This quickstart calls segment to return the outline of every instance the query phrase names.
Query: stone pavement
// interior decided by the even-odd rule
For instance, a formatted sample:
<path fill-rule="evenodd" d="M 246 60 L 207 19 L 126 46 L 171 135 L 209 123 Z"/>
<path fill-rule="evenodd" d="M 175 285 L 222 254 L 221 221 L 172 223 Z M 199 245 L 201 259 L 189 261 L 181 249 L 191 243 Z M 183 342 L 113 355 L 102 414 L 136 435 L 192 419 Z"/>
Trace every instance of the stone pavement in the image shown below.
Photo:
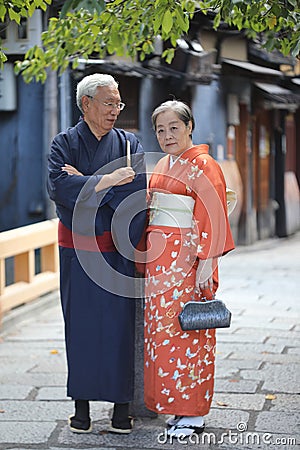
<path fill-rule="evenodd" d="M 164 435 L 164 417 L 136 419 L 133 434 L 124 437 L 108 434 L 106 430 L 113 404 L 96 402 L 91 403 L 91 411 L 94 422 L 93 434 L 88 435 L 75 435 L 68 430 L 66 419 L 73 411 L 73 403 L 65 397 L 66 365 L 63 335 L 63 326 L 58 297 L 56 292 L 8 314 L 5 318 L 0 337 L 0 449 L 24 450 L 29 449 L 57 450 L 66 449 L 112 450 L 123 449 L 139 450 L 144 449 L 177 450 L 185 447 L 207 449 L 300 449 L 300 357 L 299 353 L 300 335 L 299 315 L 300 309 L 300 233 L 286 239 L 271 239 L 246 247 L 241 247 L 224 257 L 220 265 L 221 285 L 218 297 L 224 300 L 233 313 L 232 328 L 218 331 L 215 393 L 212 408 L 206 419 L 207 428 L 202 436 L 179 442 L 167 440 Z"/>

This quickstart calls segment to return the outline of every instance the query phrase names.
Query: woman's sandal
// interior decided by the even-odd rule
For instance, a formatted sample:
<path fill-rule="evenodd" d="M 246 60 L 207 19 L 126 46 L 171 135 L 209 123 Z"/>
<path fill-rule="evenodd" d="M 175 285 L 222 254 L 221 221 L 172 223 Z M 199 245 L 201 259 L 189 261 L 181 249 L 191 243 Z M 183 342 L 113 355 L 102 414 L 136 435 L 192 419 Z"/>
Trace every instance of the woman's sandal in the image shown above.
<path fill-rule="evenodd" d="M 193 433 L 197 434 L 201 434 L 205 429 L 205 425 L 204 421 L 202 417 L 180 417 L 176 418 L 176 415 L 174 421 L 176 423 L 170 428 L 167 431 L 168 436 L 176 437 L 183 436 L 189 436 L 193 434 Z"/>
<path fill-rule="evenodd" d="M 177 422 L 184 416 L 180 416 L 176 415 L 174 417 L 170 417 L 170 418 L 166 420 L 166 425 L 170 427 L 171 427 L 177 424 Z"/>

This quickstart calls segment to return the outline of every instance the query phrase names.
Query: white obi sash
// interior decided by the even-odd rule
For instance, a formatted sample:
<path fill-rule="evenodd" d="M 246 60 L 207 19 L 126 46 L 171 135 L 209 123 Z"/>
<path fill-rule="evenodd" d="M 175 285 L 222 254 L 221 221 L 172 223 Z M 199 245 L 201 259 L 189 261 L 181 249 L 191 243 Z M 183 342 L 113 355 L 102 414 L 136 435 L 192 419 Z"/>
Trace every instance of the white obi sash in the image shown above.
<path fill-rule="evenodd" d="M 159 192 L 154 192 L 150 206 L 150 216 L 149 225 L 164 226 L 182 228 L 191 228 L 193 219 L 193 210 L 195 201 L 192 197 L 178 194 L 167 194 Z"/>

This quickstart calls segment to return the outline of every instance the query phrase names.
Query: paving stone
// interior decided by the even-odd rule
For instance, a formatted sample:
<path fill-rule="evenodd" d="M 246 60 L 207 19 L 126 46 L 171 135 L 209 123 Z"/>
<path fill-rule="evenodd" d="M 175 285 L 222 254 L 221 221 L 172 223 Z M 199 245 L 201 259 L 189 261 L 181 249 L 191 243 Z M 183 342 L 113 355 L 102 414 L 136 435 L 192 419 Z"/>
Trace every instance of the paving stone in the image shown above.
<path fill-rule="evenodd" d="M 270 402 L 271 404 L 270 410 L 273 411 L 289 411 L 287 412 L 295 411 L 299 411 L 300 409 L 300 395 L 288 394 L 280 394 L 276 393 L 276 398 Z"/>
<path fill-rule="evenodd" d="M 40 388 L 36 397 L 36 400 L 67 400 L 67 391 L 66 387 L 43 387 L 45 388 Z"/>
<path fill-rule="evenodd" d="M 2 375 L 6 375 L 11 376 L 11 374 L 22 374 L 28 372 L 34 368 L 36 364 L 36 360 L 32 361 L 18 361 L 10 362 L 8 365 L 0 356 L 1 374 Z"/>
<path fill-rule="evenodd" d="M 40 422 L 47 421 L 65 420 L 73 411 L 73 406 L 71 402 L 59 402 L 29 401 L 1 401 L 1 409 L 5 411 L 0 416 L 0 422 L 5 421 L 27 421 L 32 422 L 36 421 Z"/>
<path fill-rule="evenodd" d="M 239 368 L 235 363 L 230 360 L 226 360 L 220 361 L 216 360 L 215 369 L 215 377 L 217 378 L 230 377 L 235 375 L 239 372 Z"/>
<path fill-rule="evenodd" d="M 261 389 L 270 390 L 276 392 L 290 392 L 299 393 L 300 389 L 299 384 L 299 375 L 300 365 L 295 365 L 291 364 L 287 367 L 278 364 L 274 365 L 267 364 L 263 369 L 254 371 L 255 370 L 241 370 L 240 375 L 243 379 L 252 380 L 260 380 L 265 381 Z"/>
<path fill-rule="evenodd" d="M 19 386 L 11 385 L 5 384 L 7 385 L 1 385 L 0 383 L 0 405 L 2 400 L 19 400 L 26 399 L 31 391 L 33 390 L 33 386 Z"/>
<path fill-rule="evenodd" d="M 265 335 L 260 335 L 250 334 L 245 332 L 245 334 L 240 334 L 238 335 L 235 333 L 225 335 L 225 334 L 220 337 L 217 339 L 217 343 L 227 343 L 231 342 L 246 343 L 262 343 L 265 341 L 266 337 Z M 271 344 L 277 344 L 272 342 L 267 342 Z"/>
<path fill-rule="evenodd" d="M 224 409 L 214 409 L 216 408 L 210 410 L 209 414 L 206 417 L 206 424 L 208 428 L 216 428 L 231 429 L 236 430 L 240 423 L 247 424 L 250 416 L 248 412 L 238 410 Z"/>
<path fill-rule="evenodd" d="M 0 416 L 0 422 L 5 421 L 36 421 L 40 422 L 47 421 L 56 421 L 60 420 L 65 421 L 74 410 L 74 406 L 72 401 L 31 401 L 26 400 L 22 401 L 1 401 L 1 409 L 5 411 Z M 112 404 L 105 402 L 91 402 L 91 416 L 96 420 L 97 418 L 108 417 L 112 408 Z"/>
<path fill-rule="evenodd" d="M 235 352 L 239 352 L 243 350 L 246 357 L 248 351 L 251 352 L 256 352 L 257 354 L 261 354 L 265 352 L 277 354 L 282 352 L 285 346 L 281 344 L 247 343 L 238 343 L 240 342 L 224 343 L 220 342 L 219 345 L 217 342 L 217 349 L 223 352 Z"/>
<path fill-rule="evenodd" d="M 30 444 L 37 444 L 44 443 L 46 444 L 56 427 L 56 422 L 29 422 L 24 422 L 21 420 L 14 422 L 0 422 L 0 443 L 11 444 L 15 443 Z"/>
<path fill-rule="evenodd" d="M 262 389 L 268 390 L 276 392 L 292 393 L 299 394 L 300 390 L 299 380 L 300 368 L 300 364 L 289 364 L 288 366 L 276 364 L 267 364 L 262 370 L 265 381 L 262 387 Z"/>
<path fill-rule="evenodd" d="M 216 408 L 227 409 L 231 409 L 252 410 L 259 411 L 263 409 L 265 402 L 265 394 L 239 394 L 219 393 L 219 392 L 214 394 L 212 405 L 212 407 Z"/>
<path fill-rule="evenodd" d="M 288 335 L 284 337 L 282 336 L 276 336 L 267 337 L 266 343 L 271 344 L 276 344 L 278 343 L 288 347 L 292 347 L 299 348 L 300 346 L 300 335 L 298 338 L 294 337 L 293 338 L 291 342 L 291 336 Z"/>
<path fill-rule="evenodd" d="M 240 377 L 246 380 L 251 380 L 260 381 L 265 379 L 265 375 L 262 370 L 241 370 L 240 373 Z"/>
<path fill-rule="evenodd" d="M 232 381 L 228 380 L 225 380 L 216 378 L 215 383 L 215 392 L 242 393 L 240 392 L 249 393 L 255 393 L 258 387 L 258 382 L 254 381 L 243 380 L 233 379 Z"/>
<path fill-rule="evenodd" d="M 43 326 L 34 326 L 33 328 L 31 323 L 28 327 L 22 327 L 22 335 L 15 334 L 11 334 L 7 335 L 7 340 L 15 342 L 16 341 L 34 341 L 38 340 L 39 342 L 45 340 L 58 340 L 63 339 L 63 327 L 50 327 L 44 324 Z"/>
<path fill-rule="evenodd" d="M 271 330 L 275 329 L 279 330 L 283 330 L 287 331 L 292 329 L 296 322 L 292 323 L 281 321 L 267 321 L 262 318 L 255 316 L 250 316 L 244 315 L 246 316 L 239 316 L 232 319 L 234 326 L 248 328 L 246 327 L 255 328 L 261 328 Z"/>
<path fill-rule="evenodd" d="M 1 375 L 8 374 L 12 374 L 30 372 L 67 372 L 67 366 L 65 353 L 56 349 L 51 349 L 59 353 L 55 354 L 51 354 L 51 350 L 44 352 L 38 355 L 34 353 L 32 354 L 25 354 L 21 357 L 16 358 L 15 355 L 7 356 L 0 356 Z"/>
<path fill-rule="evenodd" d="M 248 368 L 253 369 L 257 369 L 259 368 L 261 364 L 257 361 L 247 360 L 235 360 L 229 359 L 219 360 L 217 357 L 215 367 L 215 377 L 218 378 L 227 378 L 237 374 L 241 369 L 245 369 Z"/>
<path fill-rule="evenodd" d="M 271 430 L 276 430 L 277 433 L 282 433 L 290 435 L 292 437 L 297 434 L 300 434 L 300 412 L 281 412 L 267 411 L 263 411 L 258 414 L 257 419 L 255 423 L 255 430 L 267 432 Z"/>
<path fill-rule="evenodd" d="M 5 356 L 11 356 L 12 354 L 17 357 L 19 356 L 23 357 L 25 355 L 36 355 L 48 353 L 53 349 L 57 349 L 64 352 L 65 346 L 63 341 L 34 341 L 29 343 L 21 342 L 14 342 L 5 340 L 4 342 L 0 343 L 0 357 Z"/>
<path fill-rule="evenodd" d="M 288 348 L 287 351 L 288 354 L 300 355 L 300 348 Z"/>
<path fill-rule="evenodd" d="M 225 360 L 230 357 L 231 352 L 223 352 L 218 349 L 217 348 L 216 355 L 216 362 Z"/>
<path fill-rule="evenodd" d="M 30 373 L 16 374 L 13 376 L 9 374 L 4 374 L 2 375 L 0 370 L 0 384 L 23 385 L 31 385 L 35 387 L 50 386 L 66 386 L 66 374 L 62 373 L 49 373 L 45 374 L 41 373 Z"/>
<path fill-rule="evenodd" d="M 67 364 L 64 355 L 49 355 L 51 356 L 47 356 L 47 359 L 43 359 L 30 370 L 31 373 L 53 373 L 54 371 L 57 373 L 67 373 Z"/>
<path fill-rule="evenodd" d="M 285 329 L 285 327 L 290 330 L 296 325 L 298 321 L 296 317 L 290 317 L 292 318 L 284 317 L 279 317 L 281 318 L 276 318 L 272 320 L 272 324 L 274 325 L 274 329 L 275 328 Z"/>
<path fill-rule="evenodd" d="M 247 334 L 248 333 L 252 335 L 253 334 L 259 336 L 263 335 L 266 339 L 277 339 L 276 338 L 282 339 L 286 338 L 291 339 L 294 341 L 294 339 L 300 340 L 300 332 L 295 331 L 277 330 L 272 330 L 271 337 L 271 338 L 270 337 L 270 333 L 268 333 L 268 330 L 256 328 L 247 327 Z M 238 328 L 235 332 L 236 335 L 243 334 L 246 332 L 245 328 Z"/>
<path fill-rule="evenodd" d="M 257 360 L 261 362 L 266 361 L 264 362 L 269 362 L 275 364 L 280 364 L 287 365 L 291 363 L 299 362 L 300 364 L 300 357 L 297 356 L 299 355 L 287 354 L 277 354 L 269 353 L 265 352 L 260 354 L 252 352 L 248 353 L 249 352 L 233 352 L 229 357 L 230 361 L 232 359 L 239 360 L 243 360 L 246 358 Z"/>
<path fill-rule="evenodd" d="M 259 313 L 264 321 L 267 316 L 268 320 L 266 321 L 270 321 L 270 318 L 274 317 L 283 318 L 283 320 L 288 319 L 286 320 L 291 320 L 291 322 L 295 321 L 295 315 L 296 311 L 292 309 L 291 309 L 290 305 L 284 305 L 284 307 L 281 306 L 277 308 L 274 306 L 278 305 L 278 302 L 274 302 L 272 305 L 273 307 L 270 311 L 270 305 L 260 305 L 259 308 Z M 252 316 L 256 316 L 258 307 L 256 303 L 253 307 L 249 306 L 246 309 L 247 315 Z M 273 321 L 272 318 L 271 321 Z"/>

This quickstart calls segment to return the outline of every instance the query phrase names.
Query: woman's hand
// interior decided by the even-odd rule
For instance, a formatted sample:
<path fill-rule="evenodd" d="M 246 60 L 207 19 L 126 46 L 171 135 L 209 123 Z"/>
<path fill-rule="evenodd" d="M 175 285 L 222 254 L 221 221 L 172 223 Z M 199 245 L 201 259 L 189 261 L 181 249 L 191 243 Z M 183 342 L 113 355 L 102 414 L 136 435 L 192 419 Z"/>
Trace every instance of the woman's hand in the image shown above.
<path fill-rule="evenodd" d="M 213 273 L 214 269 L 213 264 L 213 260 L 214 259 L 211 258 L 204 260 L 199 260 L 198 269 L 197 267 L 196 276 L 196 290 L 202 291 L 205 289 L 212 289 L 213 285 Z"/>
<path fill-rule="evenodd" d="M 102 179 L 101 179 L 95 187 L 96 192 L 99 192 L 101 190 L 106 189 L 113 186 L 118 186 L 130 183 L 134 180 L 135 176 L 135 174 L 134 170 L 130 167 L 122 167 L 118 169 L 117 169 L 113 172 L 109 174 L 103 175 Z"/>
<path fill-rule="evenodd" d="M 65 164 L 62 168 L 62 170 L 66 172 L 70 175 L 74 175 L 83 176 L 83 174 L 77 170 L 74 166 L 67 164 Z"/>

